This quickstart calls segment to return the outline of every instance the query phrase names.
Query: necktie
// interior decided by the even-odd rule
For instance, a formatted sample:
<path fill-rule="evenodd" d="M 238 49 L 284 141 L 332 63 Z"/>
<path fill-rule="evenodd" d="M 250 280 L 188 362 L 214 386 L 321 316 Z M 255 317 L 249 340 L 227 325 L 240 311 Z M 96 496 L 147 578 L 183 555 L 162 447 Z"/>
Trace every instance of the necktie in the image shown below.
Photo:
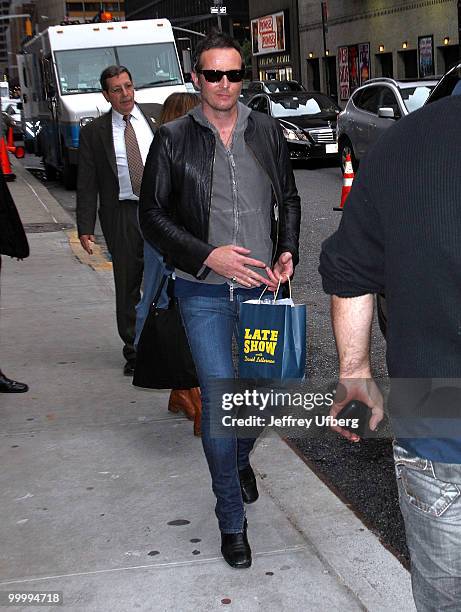
<path fill-rule="evenodd" d="M 133 193 L 139 197 L 144 166 L 135 132 L 130 120 L 130 115 L 127 115 L 122 118 L 126 123 L 124 134 L 128 167 Z"/>

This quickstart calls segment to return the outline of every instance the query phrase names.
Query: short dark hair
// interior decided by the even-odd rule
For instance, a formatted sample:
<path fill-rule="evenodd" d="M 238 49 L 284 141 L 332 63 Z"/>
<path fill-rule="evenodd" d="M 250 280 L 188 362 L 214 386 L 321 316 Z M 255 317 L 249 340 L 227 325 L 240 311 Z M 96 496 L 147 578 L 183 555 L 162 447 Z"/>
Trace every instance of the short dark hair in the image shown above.
<path fill-rule="evenodd" d="M 213 31 L 208 34 L 206 38 L 201 39 L 201 40 L 196 47 L 193 60 L 194 71 L 202 68 L 200 62 L 202 53 L 211 49 L 219 48 L 223 49 L 228 48 L 235 49 L 240 54 L 242 61 L 242 67 L 244 64 L 244 59 L 242 50 L 239 43 L 227 33 L 217 31 Z"/>
<path fill-rule="evenodd" d="M 103 70 L 100 77 L 100 83 L 103 91 L 108 91 L 107 80 L 113 77 L 118 76 L 123 73 L 127 73 L 132 82 L 132 77 L 130 71 L 124 66 L 111 65 Z"/>

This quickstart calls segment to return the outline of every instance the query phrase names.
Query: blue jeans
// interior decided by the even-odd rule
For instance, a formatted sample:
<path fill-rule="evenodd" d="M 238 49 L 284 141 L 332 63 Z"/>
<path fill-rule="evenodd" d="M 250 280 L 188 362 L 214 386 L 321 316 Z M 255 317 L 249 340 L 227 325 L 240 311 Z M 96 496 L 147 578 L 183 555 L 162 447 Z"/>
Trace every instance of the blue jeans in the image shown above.
<path fill-rule="evenodd" d="M 169 273 L 163 261 L 163 256 L 146 241 L 144 241 L 144 266 L 143 289 L 142 298 L 136 306 L 136 316 L 135 337 L 134 346 L 136 347 L 151 305 L 156 292 L 164 274 Z M 165 282 L 165 286 L 159 299 L 158 308 L 166 308 L 168 305 L 168 298 L 166 290 L 167 285 Z"/>
<path fill-rule="evenodd" d="M 195 364 L 200 385 L 202 401 L 202 442 L 211 475 L 213 491 L 217 499 L 215 511 L 222 533 L 237 533 L 243 531 L 245 512 L 242 498 L 238 471 L 243 469 L 249 465 L 249 456 L 256 439 L 239 439 L 230 432 L 227 437 L 216 437 L 212 435 L 211 420 L 219 418 L 220 405 L 211 405 L 210 396 L 210 380 L 215 379 L 233 379 L 235 375 L 232 357 L 232 339 L 237 330 L 240 303 L 248 298 L 234 293 L 234 301 L 230 302 L 229 297 L 218 297 L 198 296 L 178 298 L 181 314 Z"/>
<path fill-rule="evenodd" d="M 412 454 L 395 443 L 394 453 L 401 511 L 405 522 L 407 542 L 411 558 L 411 570 L 413 594 L 418 612 L 436 612 L 449 611 L 454 612 L 461 609 L 461 464 L 450 464 L 434 462 Z"/>

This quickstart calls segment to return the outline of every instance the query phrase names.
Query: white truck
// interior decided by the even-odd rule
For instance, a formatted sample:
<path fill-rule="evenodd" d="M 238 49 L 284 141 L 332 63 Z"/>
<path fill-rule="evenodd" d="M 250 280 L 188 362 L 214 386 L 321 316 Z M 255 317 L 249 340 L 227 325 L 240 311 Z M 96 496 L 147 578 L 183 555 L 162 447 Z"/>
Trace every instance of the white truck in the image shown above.
<path fill-rule="evenodd" d="M 47 177 L 51 179 L 59 173 L 65 186 L 71 190 L 75 185 L 78 157 L 79 132 L 81 127 L 111 107 L 102 95 L 99 80 L 101 72 L 109 65 L 124 65 L 130 70 L 136 89 L 137 102 L 163 103 L 167 96 L 176 91 L 186 91 L 170 21 L 163 19 L 146 20 L 53 26 L 35 37 L 24 45 L 23 52 L 18 58 L 23 105 L 23 125 L 26 148 L 42 156 Z"/>

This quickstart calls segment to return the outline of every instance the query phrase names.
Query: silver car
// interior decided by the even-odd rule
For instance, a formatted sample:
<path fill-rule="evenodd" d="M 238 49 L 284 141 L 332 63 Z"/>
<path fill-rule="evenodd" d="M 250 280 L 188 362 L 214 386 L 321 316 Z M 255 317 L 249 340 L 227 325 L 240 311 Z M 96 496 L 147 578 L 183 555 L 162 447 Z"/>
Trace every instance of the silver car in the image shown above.
<path fill-rule="evenodd" d="M 422 106 L 437 83 L 437 80 L 419 80 L 415 81 L 403 80 L 398 81 L 390 78 L 376 78 L 368 81 L 362 86 L 354 91 L 345 108 L 339 115 L 337 125 L 338 146 L 341 164 L 343 168 L 347 154 L 351 155 L 354 171 L 371 145 L 375 143 L 379 136 L 397 120 Z"/>

